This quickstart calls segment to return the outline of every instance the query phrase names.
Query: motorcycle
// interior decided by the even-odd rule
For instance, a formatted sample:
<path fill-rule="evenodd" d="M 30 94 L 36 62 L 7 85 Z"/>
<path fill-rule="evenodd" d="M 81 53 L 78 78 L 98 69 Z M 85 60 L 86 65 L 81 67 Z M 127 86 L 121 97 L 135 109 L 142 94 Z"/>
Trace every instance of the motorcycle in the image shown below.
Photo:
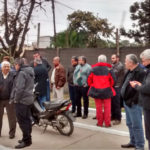
<path fill-rule="evenodd" d="M 43 110 L 40 106 L 38 102 L 38 93 L 35 93 L 35 98 L 31 111 L 32 116 L 35 124 L 39 126 L 44 126 L 44 133 L 49 125 L 50 126 L 51 126 L 58 131 L 59 131 L 59 133 L 66 136 L 70 136 L 73 132 L 74 130 L 74 126 L 73 121 L 74 123 L 75 119 L 72 114 L 69 110 L 71 104 L 70 100 L 56 100 L 49 102 L 44 102 L 43 105 L 45 108 L 44 112 Z"/>

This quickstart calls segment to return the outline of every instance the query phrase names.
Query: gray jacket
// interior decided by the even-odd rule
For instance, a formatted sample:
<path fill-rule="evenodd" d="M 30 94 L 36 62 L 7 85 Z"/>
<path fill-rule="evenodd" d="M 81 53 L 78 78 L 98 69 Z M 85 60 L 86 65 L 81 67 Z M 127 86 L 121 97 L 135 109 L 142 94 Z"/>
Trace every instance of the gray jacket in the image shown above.
<path fill-rule="evenodd" d="M 115 88 L 116 87 L 121 87 L 122 82 L 124 77 L 125 72 L 123 64 L 120 62 L 119 62 L 115 64 L 112 64 L 112 69 L 115 74 L 116 78 Z"/>
<path fill-rule="evenodd" d="M 13 84 L 13 88 L 11 94 L 10 101 L 16 103 L 20 103 L 26 105 L 31 105 L 33 103 L 34 99 L 33 91 L 34 85 L 34 73 L 33 68 L 26 66 L 22 67 L 17 73 Z"/>

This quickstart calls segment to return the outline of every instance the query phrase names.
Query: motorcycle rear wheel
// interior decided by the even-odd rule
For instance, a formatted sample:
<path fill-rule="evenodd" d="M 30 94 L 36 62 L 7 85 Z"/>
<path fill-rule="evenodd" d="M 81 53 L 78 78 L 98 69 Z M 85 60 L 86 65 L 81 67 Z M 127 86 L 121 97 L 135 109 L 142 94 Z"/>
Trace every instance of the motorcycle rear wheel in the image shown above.
<path fill-rule="evenodd" d="M 57 116 L 56 120 L 58 124 L 57 129 L 58 130 L 60 134 L 67 136 L 69 136 L 73 133 L 74 129 L 73 121 L 65 114 L 61 114 Z"/>

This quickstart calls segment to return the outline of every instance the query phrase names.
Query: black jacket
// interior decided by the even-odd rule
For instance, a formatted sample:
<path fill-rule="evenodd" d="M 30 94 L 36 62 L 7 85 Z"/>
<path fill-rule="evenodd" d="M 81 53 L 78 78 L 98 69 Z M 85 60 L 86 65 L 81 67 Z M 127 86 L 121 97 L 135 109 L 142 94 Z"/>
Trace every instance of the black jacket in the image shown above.
<path fill-rule="evenodd" d="M 68 69 L 67 78 L 68 84 L 73 86 L 74 85 L 73 82 L 73 76 L 75 68 L 77 65 L 73 66 L 70 66 Z"/>
<path fill-rule="evenodd" d="M 134 88 L 140 92 L 139 95 L 140 104 L 142 105 L 144 109 L 146 109 L 150 110 L 150 65 L 147 66 L 148 71 L 147 69 L 147 74 L 146 74 L 144 82 L 142 86 L 137 86 Z"/>
<path fill-rule="evenodd" d="M 6 79 L 5 80 L 1 71 L 0 72 L 0 100 L 9 100 L 10 99 L 10 95 L 12 90 L 13 83 L 15 75 L 13 72 L 9 72 L 9 73 Z"/>
<path fill-rule="evenodd" d="M 34 72 L 32 67 L 24 66 L 17 72 L 13 85 L 13 88 L 11 94 L 10 100 L 14 102 L 15 103 L 20 103 L 26 105 L 31 105 L 33 103 L 34 99 L 33 95 L 34 81 Z"/>
<path fill-rule="evenodd" d="M 34 66 L 35 79 L 35 83 L 39 83 L 38 84 L 36 87 L 35 91 L 38 92 L 39 92 L 40 96 L 46 96 L 47 90 L 47 83 L 48 73 L 44 65 L 42 64 L 37 65 L 35 68 Z"/>
<path fill-rule="evenodd" d="M 139 93 L 136 89 L 132 88 L 129 82 L 131 81 L 138 81 L 142 83 L 145 77 L 146 73 L 146 71 L 138 65 L 133 71 L 128 71 L 125 76 L 123 82 L 124 83 L 126 78 L 130 72 L 132 74 L 130 79 L 128 83 L 127 84 L 125 91 L 125 93 L 123 97 L 121 94 L 122 99 L 124 100 L 126 105 L 130 107 L 132 107 L 133 104 L 138 104 L 139 102 Z"/>

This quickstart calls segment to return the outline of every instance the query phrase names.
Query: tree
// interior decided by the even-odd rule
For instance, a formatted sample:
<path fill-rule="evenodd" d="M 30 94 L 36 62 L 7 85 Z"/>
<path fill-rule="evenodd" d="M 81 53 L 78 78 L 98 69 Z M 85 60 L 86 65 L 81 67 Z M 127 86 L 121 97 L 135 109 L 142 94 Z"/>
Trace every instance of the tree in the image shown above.
<path fill-rule="evenodd" d="M 97 47 L 97 39 L 101 39 L 101 37 L 105 37 L 107 38 L 112 34 L 113 28 L 108 22 L 107 19 L 103 19 L 98 17 L 99 16 L 95 17 L 92 12 L 87 12 L 78 10 L 78 11 L 73 12 L 72 14 L 68 15 L 69 25 L 69 29 L 77 32 L 78 33 L 84 33 L 87 37 L 87 46 L 90 47 Z"/>
<path fill-rule="evenodd" d="M 150 43 L 150 0 L 145 0 L 141 2 L 135 2 L 130 8 L 131 18 L 134 22 L 132 26 L 134 28 L 127 31 L 123 28 L 121 30 L 121 34 L 126 36 L 130 38 L 134 38 L 136 42 L 141 43 L 145 43 L 143 44 L 149 45 Z"/>
<path fill-rule="evenodd" d="M 67 29 L 68 30 L 62 31 L 64 32 L 57 33 L 56 38 L 56 44 L 54 41 L 54 37 L 52 38 L 52 42 L 51 47 L 54 47 L 54 45 L 61 48 L 82 48 L 86 47 L 86 45 L 87 39 L 86 34 L 82 33 L 83 32 L 78 33 L 75 31 L 71 31 Z"/>
<path fill-rule="evenodd" d="M 0 26 L 3 27 L 4 27 L 4 33 L 3 37 L 0 37 L 0 42 L 3 48 L 0 52 L 6 54 L 4 55 L 9 55 L 13 57 L 17 57 L 22 53 L 22 49 L 24 44 L 26 35 L 29 30 L 29 23 L 31 19 L 34 9 L 39 8 L 37 7 L 43 8 L 41 4 L 45 1 L 43 0 L 12 0 L 2 0 L 4 1 L 0 3 L 3 3 L 3 13 L 0 19 Z M 10 5 L 11 4 L 13 5 Z"/>

